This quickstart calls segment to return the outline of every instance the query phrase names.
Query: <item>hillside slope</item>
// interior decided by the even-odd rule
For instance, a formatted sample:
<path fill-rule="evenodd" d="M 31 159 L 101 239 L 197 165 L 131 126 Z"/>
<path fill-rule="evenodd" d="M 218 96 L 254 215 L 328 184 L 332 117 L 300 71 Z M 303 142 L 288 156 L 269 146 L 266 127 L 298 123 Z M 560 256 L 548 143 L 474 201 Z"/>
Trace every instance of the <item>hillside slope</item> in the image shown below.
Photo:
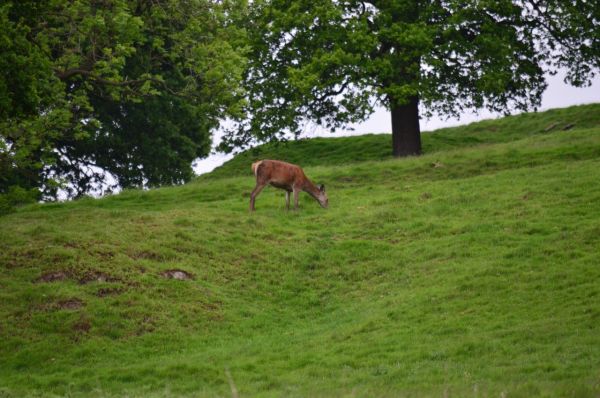
<path fill-rule="evenodd" d="M 422 134 L 423 151 L 427 154 L 477 145 L 507 142 L 533 136 L 546 134 L 567 129 L 582 129 L 600 127 L 600 104 L 589 104 L 564 108 L 554 109 L 537 113 L 525 113 L 494 120 L 486 120 L 463 126 L 440 129 Z M 201 179 L 210 179 L 246 175 L 250 164 L 257 159 L 273 158 L 285 160 L 306 166 L 347 164 L 364 161 L 392 159 L 391 152 L 391 134 L 370 134 L 350 137 L 308 139 L 267 144 L 245 151 L 208 174 L 202 176 Z"/>
<path fill-rule="evenodd" d="M 516 135 L 505 119 L 489 123 L 489 141 L 462 143 L 472 125 L 441 136 L 449 144 L 419 158 L 328 163 L 306 167 L 307 175 L 328 187 L 330 208 L 325 210 L 303 193 L 298 212 L 284 212 L 283 192 L 268 188 L 257 198 L 257 213 L 248 214 L 248 194 L 255 185 L 249 167 L 241 177 L 234 168 L 181 187 L 129 192 L 99 200 L 87 199 L 69 203 L 28 206 L 0 219 L 0 396 L 230 396 L 233 384 L 241 396 L 559 396 L 596 397 L 600 389 L 600 126 L 578 122 L 566 132 L 543 121 L 528 128 L 531 134 Z M 600 116 L 583 112 L 580 117 L 590 121 Z M 565 114 L 580 112 L 579 107 L 559 110 Z M 451 140 L 461 143 L 450 149 Z"/>

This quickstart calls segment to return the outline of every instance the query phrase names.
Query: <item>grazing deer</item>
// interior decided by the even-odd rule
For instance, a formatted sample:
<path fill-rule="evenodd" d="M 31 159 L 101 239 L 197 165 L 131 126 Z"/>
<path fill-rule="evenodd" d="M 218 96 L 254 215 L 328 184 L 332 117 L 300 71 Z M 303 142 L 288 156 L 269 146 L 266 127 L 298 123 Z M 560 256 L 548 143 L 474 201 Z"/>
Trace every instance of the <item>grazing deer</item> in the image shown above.
<path fill-rule="evenodd" d="M 317 186 L 310 181 L 305 175 L 301 167 L 281 161 L 273 160 L 262 160 L 252 163 L 252 170 L 256 177 L 256 186 L 251 194 L 250 205 L 250 211 L 255 211 L 255 199 L 265 186 L 268 184 L 286 191 L 286 209 L 289 209 L 290 193 L 293 192 L 294 196 L 294 208 L 298 210 L 298 197 L 300 191 L 304 191 L 311 195 L 324 208 L 328 208 L 328 199 L 325 193 L 325 187 L 322 185 Z"/>

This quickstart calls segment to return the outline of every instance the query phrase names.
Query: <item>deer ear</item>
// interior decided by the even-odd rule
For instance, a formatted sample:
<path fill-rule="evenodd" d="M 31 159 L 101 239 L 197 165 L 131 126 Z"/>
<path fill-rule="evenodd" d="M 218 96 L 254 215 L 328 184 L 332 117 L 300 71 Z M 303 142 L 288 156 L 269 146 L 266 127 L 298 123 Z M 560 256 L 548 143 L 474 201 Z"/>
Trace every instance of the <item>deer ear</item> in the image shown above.
<path fill-rule="evenodd" d="M 318 186 L 318 187 L 321 192 L 325 192 L 325 186 L 321 184 L 321 185 Z"/>

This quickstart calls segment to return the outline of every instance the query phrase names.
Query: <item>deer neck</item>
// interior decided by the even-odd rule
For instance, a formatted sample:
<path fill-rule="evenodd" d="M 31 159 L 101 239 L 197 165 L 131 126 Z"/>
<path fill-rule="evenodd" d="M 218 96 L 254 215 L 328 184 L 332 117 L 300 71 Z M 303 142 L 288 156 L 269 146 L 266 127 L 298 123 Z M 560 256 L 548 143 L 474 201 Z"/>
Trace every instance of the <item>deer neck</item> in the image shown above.
<path fill-rule="evenodd" d="M 317 186 L 310 181 L 311 180 L 306 179 L 303 185 L 302 190 L 308 193 L 316 199 L 317 199 L 320 192 L 320 191 Z"/>

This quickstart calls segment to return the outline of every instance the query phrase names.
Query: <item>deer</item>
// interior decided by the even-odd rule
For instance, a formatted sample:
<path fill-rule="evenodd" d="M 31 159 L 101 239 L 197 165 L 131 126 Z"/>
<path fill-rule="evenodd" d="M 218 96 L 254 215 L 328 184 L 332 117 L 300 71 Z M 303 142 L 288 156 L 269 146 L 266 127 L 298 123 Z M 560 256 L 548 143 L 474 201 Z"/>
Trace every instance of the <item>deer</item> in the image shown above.
<path fill-rule="evenodd" d="M 298 200 L 300 191 L 305 191 L 315 199 L 324 208 L 328 208 L 328 199 L 326 194 L 324 185 L 316 185 L 308 179 L 300 166 L 293 164 L 277 160 L 266 160 L 255 161 L 251 167 L 256 179 L 256 185 L 251 194 L 250 203 L 250 212 L 255 211 L 255 199 L 267 184 L 286 191 L 286 209 L 289 210 L 290 192 L 294 194 L 294 210 L 298 210 Z"/>

